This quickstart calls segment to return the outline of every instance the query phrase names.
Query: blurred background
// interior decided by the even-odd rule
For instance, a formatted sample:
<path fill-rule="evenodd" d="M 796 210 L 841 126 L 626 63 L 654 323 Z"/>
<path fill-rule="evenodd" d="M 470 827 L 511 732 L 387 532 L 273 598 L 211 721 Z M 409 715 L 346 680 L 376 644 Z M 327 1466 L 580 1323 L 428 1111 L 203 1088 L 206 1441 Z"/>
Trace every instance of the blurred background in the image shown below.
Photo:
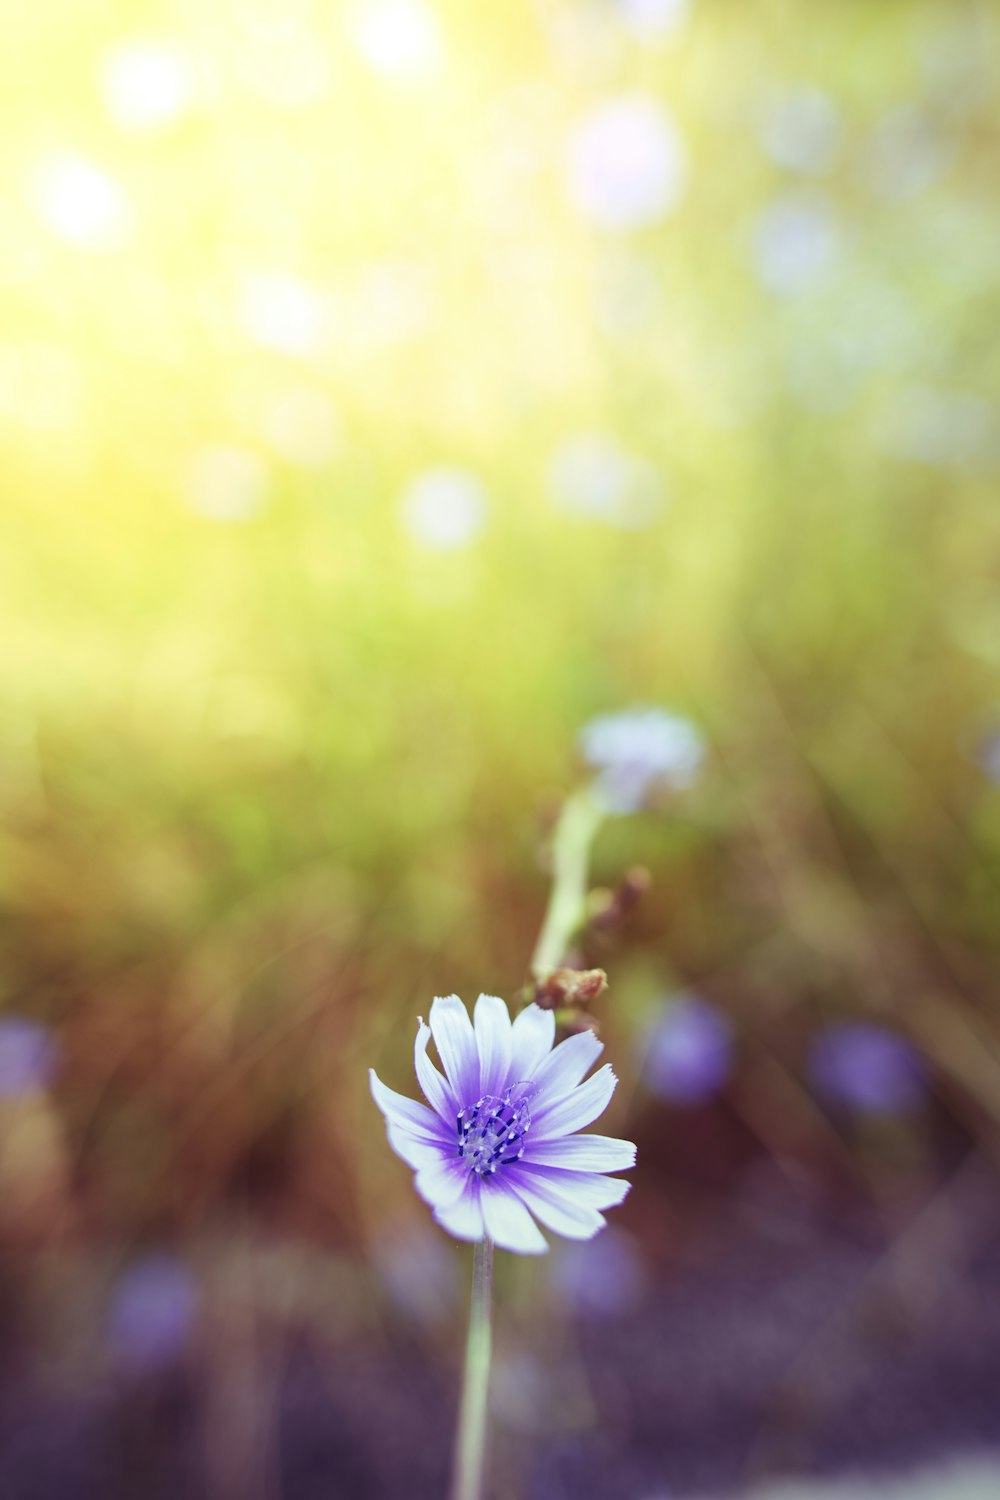
<path fill-rule="evenodd" d="M 622 1083 L 604 1128 L 640 1144 L 632 1194 L 601 1238 L 499 1269 L 496 1500 L 760 1492 L 778 1476 L 887 1472 L 954 1458 L 933 1495 L 997 1494 L 985 1452 L 1000 1445 L 1000 1012 L 996 987 L 1000 834 L 1000 351 L 998 10 L 984 0 L 758 0 L 342 0 L 67 0 L 7 8 L 0 68 L 0 451 L 8 543 L 2 553 L 0 1171 L 0 1491 L 6 1497 L 416 1497 L 443 1493 L 470 1258 L 432 1225 L 366 1091 L 367 1066 L 412 1093 L 412 1027 L 437 992 L 518 994 L 547 898 L 546 842 L 562 798 L 585 779 L 579 735 L 592 716 L 649 703 L 689 718 L 706 747 L 697 777 L 601 830 L 594 881 L 612 888 L 637 864 L 653 877 L 643 902 L 583 955 L 610 974 L 596 1017 Z"/>

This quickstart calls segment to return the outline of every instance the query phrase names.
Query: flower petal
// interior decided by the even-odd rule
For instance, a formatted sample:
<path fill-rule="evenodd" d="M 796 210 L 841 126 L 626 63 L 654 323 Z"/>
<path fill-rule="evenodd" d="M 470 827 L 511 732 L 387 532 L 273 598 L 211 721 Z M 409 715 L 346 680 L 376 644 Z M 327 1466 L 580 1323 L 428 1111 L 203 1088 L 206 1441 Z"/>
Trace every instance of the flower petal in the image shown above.
<path fill-rule="evenodd" d="M 427 1107 L 396 1092 L 382 1083 L 373 1069 L 369 1069 L 369 1075 L 371 1092 L 376 1103 L 388 1122 L 404 1128 L 411 1135 L 430 1144 L 438 1144 L 447 1138 L 443 1122 Z"/>
<path fill-rule="evenodd" d="M 544 1094 L 548 1100 L 554 1101 L 568 1093 L 577 1086 L 604 1049 L 603 1045 L 591 1030 L 567 1038 L 556 1047 L 535 1071 L 532 1081 L 537 1087 L 540 1095 Z"/>
<path fill-rule="evenodd" d="M 511 1173 L 511 1187 L 523 1204 L 548 1228 L 571 1239 L 590 1240 L 606 1223 L 601 1213 L 581 1202 L 571 1193 L 555 1187 L 541 1179 L 531 1180 L 527 1177 Z"/>
<path fill-rule="evenodd" d="M 528 1163 L 522 1160 L 511 1177 L 518 1187 L 523 1183 L 527 1186 L 544 1186 L 563 1194 L 586 1208 L 600 1211 L 619 1205 L 630 1191 L 631 1183 L 626 1179 L 609 1177 L 594 1172 L 573 1170 Z"/>
<path fill-rule="evenodd" d="M 439 1156 L 436 1161 L 422 1166 L 413 1181 L 417 1191 L 423 1199 L 435 1209 L 446 1208 L 457 1200 L 466 1189 L 469 1173 L 468 1163 L 457 1157 L 444 1158 Z"/>
<path fill-rule="evenodd" d="M 427 1055 L 427 1048 L 431 1035 L 430 1027 L 420 1019 L 414 1049 L 414 1064 L 421 1089 L 433 1110 L 451 1127 L 454 1123 L 461 1108 L 455 1102 L 454 1094 Z"/>
<path fill-rule="evenodd" d="M 541 1139 L 565 1136 L 583 1128 L 599 1116 L 607 1106 L 617 1084 L 617 1079 L 607 1063 L 585 1082 L 579 1085 L 569 1093 L 541 1108 L 532 1120 L 532 1131 Z"/>
<path fill-rule="evenodd" d="M 457 1102 L 463 1106 L 475 1103 L 479 1097 L 480 1066 L 475 1036 L 466 1008 L 456 995 L 434 998 L 430 1011 L 429 1023 L 442 1065 Z"/>
<path fill-rule="evenodd" d="M 481 1196 L 482 1209 L 487 1233 L 502 1248 L 521 1254 L 540 1254 L 548 1251 L 548 1245 L 521 1199 L 513 1190 L 496 1180 L 483 1184 Z"/>
<path fill-rule="evenodd" d="M 529 1080 L 552 1048 L 555 1034 L 555 1017 L 553 1012 L 532 1003 L 520 1012 L 513 1021 L 511 1031 L 512 1042 L 511 1081 L 516 1082 Z"/>
<path fill-rule="evenodd" d="M 415 1171 L 434 1164 L 441 1160 L 444 1148 L 438 1143 L 431 1143 L 424 1139 L 418 1137 L 406 1127 L 390 1121 L 387 1125 L 387 1134 L 390 1145 L 397 1155 Z"/>
<path fill-rule="evenodd" d="M 636 1146 L 628 1141 L 596 1134 L 569 1136 L 540 1141 L 529 1131 L 526 1137 L 523 1164 L 536 1164 L 589 1172 L 604 1173 L 629 1169 L 635 1164 Z"/>
<path fill-rule="evenodd" d="M 499 997 L 480 994 L 475 1007 L 475 1037 L 480 1059 L 480 1094 L 502 1095 L 508 1081 L 511 1056 L 511 1026 L 507 1005 Z"/>
<path fill-rule="evenodd" d="M 454 1202 L 435 1208 L 433 1218 L 455 1238 L 476 1241 L 484 1236 L 484 1223 L 481 1205 L 481 1184 L 475 1173 L 470 1173 L 461 1194 Z"/>

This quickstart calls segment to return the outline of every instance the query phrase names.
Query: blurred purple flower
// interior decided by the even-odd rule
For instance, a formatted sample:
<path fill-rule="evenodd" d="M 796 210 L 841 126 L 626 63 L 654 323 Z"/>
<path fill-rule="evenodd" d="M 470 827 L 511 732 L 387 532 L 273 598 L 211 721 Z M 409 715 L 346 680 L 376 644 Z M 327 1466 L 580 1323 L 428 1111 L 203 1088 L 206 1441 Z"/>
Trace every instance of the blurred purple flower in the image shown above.
<path fill-rule="evenodd" d="M 597 782 L 598 791 L 611 811 L 625 813 L 639 810 L 656 783 L 682 790 L 693 783 L 704 759 L 704 741 L 699 731 L 689 719 L 660 708 L 636 707 L 617 713 L 596 717 L 584 726 L 580 738 L 582 752 L 587 763 L 599 771 Z"/>
<path fill-rule="evenodd" d="M 894 1031 L 870 1022 L 835 1022 L 824 1028 L 813 1041 L 808 1058 L 808 1075 L 819 1093 L 831 1102 L 870 1114 L 893 1114 L 909 1112 L 919 1107 L 925 1094 L 926 1082 L 922 1059 L 911 1043 Z"/>
<path fill-rule="evenodd" d="M 112 1354 L 124 1365 L 132 1369 L 155 1370 L 173 1363 L 182 1351 L 194 1321 L 198 1300 L 196 1283 L 189 1269 L 175 1256 L 165 1253 L 154 1253 L 137 1260 L 123 1272 L 112 1291 L 107 1322 L 107 1337 Z"/>
<path fill-rule="evenodd" d="M 979 751 L 979 759 L 981 767 L 989 778 L 994 781 L 1000 783 L 1000 730 L 993 730 L 983 739 Z"/>
<path fill-rule="evenodd" d="M 14 1098 L 44 1089 L 52 1080 L 58 1067 L 60 1058 L 58 1042 L 50 1031 L 40 1023 L 18 1016 L 0 1017 L 0 1098 Z"/>
<path fill-rule="evenodd" d="M 418 1230 L 415 1226 L 378 1242 L 375 1247 L 375 1262 L 381 1278 L 392 1300 L 401 1311 L 420 1323 L 433 1324 L 450 1316 L 458 1295 L 458 1275 L 452 1250 L 427 1227 Z"/>
<path fill-rule="evenodd" d="M 568 1245 L 562 1248 L 555 1266 L 553 1282 L 555 1292 L 568 1300 L 580 1316 L 597 1318 L 611 1316 L 626 1311 L 640 1299 L 645 1283 L 645 1276 L 631 1236 L 611 1227 L 607 1232 L 591 1243 Z"/>
<path fill-rule="evenodd" d="M 679 997 L 660 1007 L 645 1033 L 641 1066 L 643 1078 L 648 1088 L 662 1099 L 684 1106 L 695 1106 L 710 1100 L 726 1081 L 732 1069 L 732 1030 L 726 1018 L 706 1001 L 692 995 Z"/>
<path fill-rule="evenodd" d="M 390 1145 L 414 1171 L 417 1191 L 433 1209 L 436 1221 L 457 1238 L 476 1241 L 487 1235 L 503 1248 L 525 1254 L 543 1253 L 549 1247 L 534 1220 L 571 1239 L 589 1239 L 606 1224 L 601 1211 L 622 1202 L 630 1183 L 604 1175 L 633 1166 L 636 1148 L 629 1142 L 602 1136 L 576 1134 L 603 1113 L 618 1081 L 607 1064 L 581 1083 L 603 1048 L 591 1031 L 573 1035 L 554 1048 L 555 1015 L 532 1003 L 512 1023 L 504 1000 L 483 994 L 476 1003 L 474 1026 L 462 1001 L 455 995 L 433 1000 L 429 1026 L 419 1020 L 414 1055 L 418 1080 L 431 1109 L 387 1088 L 370 1069 L 371 1092 L 386 1121 Z M 433 1036 L 445 1076 L 428 1059 L 427 1046 Z"/>

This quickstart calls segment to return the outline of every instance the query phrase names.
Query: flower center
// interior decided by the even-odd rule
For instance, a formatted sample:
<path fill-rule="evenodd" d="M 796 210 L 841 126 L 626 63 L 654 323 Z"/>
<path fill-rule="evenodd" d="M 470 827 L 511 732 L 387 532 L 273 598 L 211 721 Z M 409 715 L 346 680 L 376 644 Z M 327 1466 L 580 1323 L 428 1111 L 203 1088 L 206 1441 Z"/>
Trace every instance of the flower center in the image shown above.
<path fill-rule="evenodd" d="M 529 1099 L 526 1094 L 516 1094 L 520 1086 L 516 1084 L 506 1090 L 503 1096 L 483 1095 L 474 1106 L 465 1107 L 457 1117 L 458 1155 L 468 1161 L 470 1170 L 481 1177 L 495 1173 L 498 1167 L 511 1164 L 522 1157 L 524 1137 L 530 1125 Z"/>

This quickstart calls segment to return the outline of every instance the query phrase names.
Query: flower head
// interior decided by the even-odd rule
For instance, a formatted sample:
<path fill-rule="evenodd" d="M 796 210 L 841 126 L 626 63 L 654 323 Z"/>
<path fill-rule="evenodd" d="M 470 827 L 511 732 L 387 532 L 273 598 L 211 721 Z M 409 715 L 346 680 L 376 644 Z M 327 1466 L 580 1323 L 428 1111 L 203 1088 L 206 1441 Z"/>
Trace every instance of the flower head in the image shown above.
<path fill-rule="evenodd" d="M 866 1021 L 843 1021 L 829 1024 L 816 1036 L 808 1060 L 810 1077 L 818 1091 L 832 1102 L 863 1113 L 878 1115 L 904 1114 L 919 1109 L 924 1099 L 926 1087 L 925 1071 L 919 1054 L 909 1041 L 891 1029 Z"/>
<path fill-rule="evenodd" d="M 371 1092 L 386 1121 L 389 1141 L 396 1153 L 414 1169 L 416 1190 L 432 1207 L 436 1221 L 457 1238 L 475 1241 L 487 1235 L 502 1248 L 531 1255 L 549 1248 L 535 1221 L 571 1239 L 589 1239 L 606 1223 L 600 1211 L 621 1203 L 631 1184 L 603 1175 L 633 1166 L 636 1148 L 629 1142 L 604 1136 L 576 1134 L 604 1112 L 617 1081 L 608 1064 L 582 1082 L 603 1048 L 591 1031 L 572 1036 L 554 1048 L 555 1016 L 532 1003 L 511 1022 L 505 1001 L 483 994 L 476 1003 L 473 1024 L 462 1001 L 455 995 L 433 1000 L 429 1026 L 420 1019 L 414 1048 L 417 1077 L 428 1104 L 420 1104 L 388 1088 L 370 1070 Z M 432 1036 L 445 1073 L 441 1073 L 426 1054 Z"/>
<path fill-rule="evenodd" d="M 113 1353 L 121 1364 L 134 1369 L 152 1370 L 170 1365 L 180 1356 L 191 1332 L 197 1312 L 198 1292 L 193 1275 L 184 1263 L 173 1255 L 161 1252 L 147 1255 L 126 1269 L 114 1288 L 108 1313 L 108 1339 Z"/>
<path fill-rule="evenodd" d="M 622 712 L 596 717 L 584 726 L 579 740 L 587 763 L 599 771 L 596 787 L 609 809 L 619 813 L 635 812 L 641 808 L 654 784 L 661 782 L 675 788 L 685 788 L 693 783 L 704 756 L 704 744 L 701 734 L 692 722 L 684 717 L 659 708 L 636 707 Z"/>
<path fill-rule="evenodd" d="M 48 1086 L 58 1069 L 60 1061 L 60 1052 L 57 1040 L 49 1030 L 35 1021 L 19 1016 L 0 1017 L 0 1098 L 14 1098 L 41 1090 Z"/>
<path fill-rule="evenodd" d="M 694 995 L 683 995 L 659 1008 L 646 1033 L 643 1072 L 646 1083 L 653 1092 L 665 1100 L 683 1107 L 693 1107 L 707 1102 L 718 1092 L 730 1074 L 732 1066 L 732 1030 L 726 1018 L 709 1003 Z"/>

